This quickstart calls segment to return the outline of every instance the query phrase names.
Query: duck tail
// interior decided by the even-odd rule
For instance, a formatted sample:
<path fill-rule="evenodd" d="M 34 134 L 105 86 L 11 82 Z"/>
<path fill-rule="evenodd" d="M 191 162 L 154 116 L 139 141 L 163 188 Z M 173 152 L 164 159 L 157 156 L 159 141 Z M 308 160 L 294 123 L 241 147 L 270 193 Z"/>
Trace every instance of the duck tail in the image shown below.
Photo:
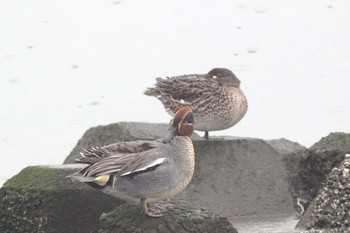
<path fill-rule="evenodd" d="M 80 152 L 81 157 L 98 157 L 96 158 L 106 157 L 108 156 L 104 150 L 102 148 L 98 147 L 93 147 L 90 149 L 84 149 L 84 151 L 82 152 Z"/>
<path fill-rule="evenodd" d="M 91 185 L 96 188 L 105 186 L 110 180 L 111 176 L 109 174 L 105 175 L 101 175 L 96 177 L 94 176 L 84 176 L 82 173 L 78 172 L 76 173 L 75 173 L 66 177 L 66 178 L 70 178 L 74 180 L 76 180 L 83 183 L 87 183 Z"/>
<path fill-rule="evenodd" d="M 76 163 L 82 163 L 91 165 L 96 163 L 103 159 L 103 157 L 82 157 L 75 160 Z"/>
<path fill-rule="evenodd" d="M 102 149 L 98 147 L 93 147 L 90 149 L 86 149 L 82 152 L 80 152 L 80 157 L 76 159 L 75 160 L 76 163 L 84 163 L 92 165 L 93 164 L 107 157 L 108 157 L 108 155 L 105 150 Z"/>
<path fill-rule="evenodd" d="M 146 88 L 148 89 L 144 91 L 144 94 L 148 96 L 157 96 L 161 94 L 156 88 Z"/>
<path fill-rule="evenodd" d="M 79 172 L 72 174 L 66 177 L 67 178 L 72 178 L 70 179 L 76 180 L 80 182 L 86 183 L 90 182 L 94 182 L 95 178 L 96 177 L 89 177 L 83 176 L 83 174 Z"/>

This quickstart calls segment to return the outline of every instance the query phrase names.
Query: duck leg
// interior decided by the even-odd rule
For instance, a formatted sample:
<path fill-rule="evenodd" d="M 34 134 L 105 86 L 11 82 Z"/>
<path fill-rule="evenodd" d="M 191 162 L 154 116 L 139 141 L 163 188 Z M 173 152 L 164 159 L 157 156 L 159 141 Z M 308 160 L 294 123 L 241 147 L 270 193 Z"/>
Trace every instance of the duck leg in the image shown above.
<path fill-rule="evenodd" d="M 203 138 L 206 140 L 210 139 L 209 138 L 209 132 L 207 131 L 205 131 L 205 134 Z"/>
<path fill-rule="evenodd" d="M 147 204 L 146 198 L 141 198 L 141 203 L 143 210 L 143 214 L 144 212 L 147 216 L 154 217 L 159 217 L 163 216 L 163 212 L 161 208 L 151 208 L 148 203 Z"/>

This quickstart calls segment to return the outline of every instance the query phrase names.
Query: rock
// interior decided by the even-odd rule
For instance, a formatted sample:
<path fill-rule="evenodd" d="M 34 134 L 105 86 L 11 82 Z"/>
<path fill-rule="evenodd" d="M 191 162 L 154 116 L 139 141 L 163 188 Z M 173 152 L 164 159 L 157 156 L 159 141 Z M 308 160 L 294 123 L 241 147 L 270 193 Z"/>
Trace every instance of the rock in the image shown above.
<path fill-rule="evenodd" d="M 299 190 L 301 190 L 303 183 L 299 173 L 299 169 L 298 165 L 299 165 L 302 158 L 302 154 L 307 148 L 303 146 L 296 142 L 293 142 L 283 138 L 279 139 L 267 140 L 265 141 L 271 146 L 281 155 L 283 155 L 283 160 L 286 165 L 289 175 L 290 189 L 293 195 L 294 203 L 297 203 L 297 198 L 299 195 Z M 295 205 L 296 210 L 299 207 Z"/>
<path fill-rule="evenodd" d="M 111 124 L 105 126 L 101 126 L 93 127 L 87 130 L 68 156 L 65 160 L 64 164 L 74 163 L 76 158 L 80 157 L 80 152 L 86 149 L 97 146 L 101 147 L 107 145 L 120 141 L 147 140 L 153 140 L 165 137 L 169 133 L 168 128 L 168 124 L 152 123 L 125 122 L 124 122 L 117 123 Z M 199 136 L 195 134 L 192 138 L 199 138 Z"/>
<path fill-rule="evenodd" d="M 289 172 L 285 158 L 288 156 L 277 153 L 276 148 L 278 144 L 275 140 L 272 144 L 275 148 L 263 140 L 250 138 L 224 137 L 213 137 L 209 140 L 203 140 L 198 136 L 194 135 L 193 139 L 196 155 L 195 175 L 186 190 L 174 197 L 171 201 L 180 201 L 195 202 L 202 207 L 226 217 L 230 220 L 238 216 L 245 216 L 295 214 L 294 204 L 289 179 Z M 0 232 L 8 224 L 13 231 L 24 229 L 25 232 L 38 232 L 61 227 L 67 227 L 60 232 L 67 232 L 66 228 L 69 228 L 69 232 L 79 229 L 97 231 L 97 222 L 100 214 L 118 206 L 121 202 L 104 194 L 100 190 L 96 190 L 87 185 L 65 179 L 66 175 L 73 173 L 75 168 L 65 165 L 65 169 L 49 167 L 29 167 L 6 183 L 0 191 L 1 202 L 0 207 L 8 212 L 0 220 Z M 118 123 L 105 126 L 94 127 L 88 130 L 80 140 L 65 162 L 71 162 L 76 158 L 81 150 L 95 146 L 103 146 L 119 141 L 142 140 L 152 140 L 163 137 L 168 133 L 166 124 L 126 123 Z M 280 148 L 291 150 L 292 144 L 282 138 Z M 16 201 L 20 197 L 25 197 L 24 201 Z M 100 203 L 96 208 L 96 202 Z M 61 203 L 68 203 L 66 206 Z M 295 144 L 296 148 L 301 148 Z M 15 216 L 20 216 L 16 220 Z"/>
<path fill-rule="evenodd" d="M 237 233 L 237 231 L 228 220 L 210 211 L 206 210 L 194 205 L 193 203 L 175 202 L 168 202 L 166 205 L 167 212 L 161 218 L 152 218 L 140 213 L 140 206 L 136 206 L 128 204 L 123 205 L 118 207 L 110 213 L 102 215 L 100 221 L 100 228 L 99 233 L 132 233 L 136 232 L 143 233 L 188 233 L 192 232 L 194 233 L 198 232 Z"/>
<path fill-rule="evenodd" d="M 0 232 L 6 232 L 10 233 L 17 232 L 97 232 L 99 219 L 100 215 L 104 212 L 112 210 L 122 202 L 105 194 L 98 190 L 92 188 L 88 185 L 73 181 L 65 176 L 72 174 L 83 166 L 81 165 L 61 165 L 57 166 L 31 166 L 24 169 L 19 173 L 7 181 L 0 190 L 0 208 L 1 212 L 0 219 Z"/>
<path fill-rule="evenodd" d="M 350 155 L 348 154 L 339 166 L 333 168 L 329 176 L 324 185 L 296 227 L 299 229 L 306 230 L 332 230 L 332 232 L 350 232 Z"/>
<path fill-rule="evenodd" d="M 277 153 L 271 146 L 261 139 L 257 139 L 241 138 L 224 140 L 219 138 L 207 140 L 195 140 L 194 144 L 196 156 L 196 164 L 194 176 L 189 186 L 185 190 L 175 197 L 178 200 L 183 200 L 196 202 L 205 208 L 213 211 L 230 219 L 237 216 L 267 215 L 278 214 L 295 214 L 293 199 L 290 190 L 288 179 L 288 173 L 282 156 Z"/>
<path fill-rule="evenodd" d="M 330 173 L 333 167 L 338 166 L 343 159 L 344 153 L 338 150 L 315 150 L 309 149 L 303 153 L 303 157 L 300 161 L 298 169 L 299 169 L 299 173 L 302 180 L 302 184 L 301 189 L 299 192 L 311 200 L 315 197 L 322 186 L 322 184 Z"/>
<path fill-rule="evenodd" d="M 349 133 L 339 132 L 335 132 L 331 133 L 327 136 L 322 138 L 321 140 L 309 148 L 312 150 L 337 150 L 343 152 L 344 154 L 350 152 L 350 135 Z"/>
<path fill-rule="evenodd" d="M 299 172 L 300 177 L 302 181 L 300 185 L 297 187 L 295 192 L 300 194 L 303 198 L 312 201 L 315 197 L 322 186 L 322 184 L 330 173 L 333 167 L 338 166 L 343 159 L 344 154 L 350 151 L 350 134 L 344 133 L 330 133 L 327 137 L 323 137 L 320 141 L 316 143 L 308 149 L 300 154 L 301 158 L 297 169 Z M 309 204 L 305 204 L 306 209 Z"/>
<path fill-rule="evenodd" d="M 297 205 L 297 198 L 301 198 L 300 192 L 303 188 L 304 187 L 304 183 L 302 177 L 300 176 L 299 165 L 303 157 L 302 156 L 303 152 L 299 151 L 295 151 L 285 155 L 283 155 L 283 160 L 286 165 L 287 170 L 289 179 L 288 179 L 290 186 L 290 192 L 292 193 L 294 206 L 299 212 L 301 211 Z M 304 200 L 307 197 L 303 196 Z"/>
<path fill-rule="evenodd" d="M 283 214 L 295 214 L 293 196 L 292 198 L 288 172 L 284 156 L 280 155 L 276 150 L 263 140 L 259 139 L 232 137 L 213 137 L 209 140 L 203 140 L 198 136 L 194 135 L 193 139 L 196 156 L 196 164 L 194 177 L 187 189 L 179 195 L 174 198 L 177 200 L 184 200 L 196 202 L 205 208 L 214 211 L 221 215 L 231 218 L 237 216 Z M 143 135 L 142 131 L 146 132 L 154 138 L 161 138 L 168 133 L 166 124 L 122 123 L 119 123 L 106 126 L 101 126 L 89 129 L 84 135 L 65 162 L 74 160 L 74 158 L 81 149 L 98 145 L 100 146 L 110 144 L 121 139 L 127 141 L 139 139 L 151 139 L 151 136 L 137 136 L 138 127 L 142 129 L 138 135 Z M 287 144 L 286 139 L 283 143 Z"/>
<path fill-rule="evenodd" d="M 283 155 L 287 155 L 293 153 L 297 153 L 306 150 L 306 147 L 303 146 L 296 142 L 293 142 L 289 140 L 282 138 L 280 139 L 265 140 L 268 144 L 274 148 L 279 154 Z"/>

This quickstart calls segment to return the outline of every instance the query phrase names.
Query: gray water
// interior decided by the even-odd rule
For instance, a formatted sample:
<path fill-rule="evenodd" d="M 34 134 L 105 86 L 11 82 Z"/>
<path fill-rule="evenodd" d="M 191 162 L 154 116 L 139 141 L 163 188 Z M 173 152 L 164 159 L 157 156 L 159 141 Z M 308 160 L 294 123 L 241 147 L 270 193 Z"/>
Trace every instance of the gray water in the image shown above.
<path fill-rule="evenodd" d="M 230 220 L 239 233 L 286 233 L 301 232 L 294 229 L 299 220 L 296 216 L 286 215 L 288 216 L 256 216 L 238 217 Z"/>
<path fill-rule="evenodd" d="M 157 99 L 142 95 L 145 88 L 153 85 L 156 77 L 208 72 L 212 68 L 220 66 L 232 69 L 241 81 L 250 106 L 246 117 L 233 128 L 211 133 L 213 135 L 232 135 L 263 138 L 288 138 L 308 147 L 332 131 L 350 131 L 348 120 L 350 116 L 349 99 L 350 47 L 347 39 L 350 35 L 347 23 L 350 18 L 350 1 L 325 2 L 321 1 L 285 1 L 229 1 L 225 0 L 185 1 L 119 1 L 107 0 L 101 1 L 87 0 L 29 1 L 0 1 L 1 28 L 0 47 L 0 131 L 1 163 L 0 176 L 12 176 L 28 165 L 61 163 L 88 127 L 122 121 L 153 122 L 168 123 L 170 119 Z"/>

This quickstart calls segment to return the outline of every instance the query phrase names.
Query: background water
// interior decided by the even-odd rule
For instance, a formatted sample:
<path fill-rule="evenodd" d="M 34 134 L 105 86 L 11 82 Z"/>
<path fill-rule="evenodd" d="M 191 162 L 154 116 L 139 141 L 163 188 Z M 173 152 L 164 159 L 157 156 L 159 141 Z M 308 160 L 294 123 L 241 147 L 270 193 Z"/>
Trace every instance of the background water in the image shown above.
<path fill-rule="evenodd" d="M 275 1 L 271 0 L 257 1 L 197 0 L 155 1 L 76 0 L 46 1 L 34 0 L 22 1 L 0 1 L 0 160 L 0 177 L 10 177 L 26 166 L 37 164 L 60 164 L 88 127 L 120 121 L 169 122 L 169 117 L 155 98 L 146 97 L 142 93 L 145 88 L 154 84 L 154 79 L 159 76 L 176 75 L 192 73 L 205 73 L 214 67 L 227 67 L 232 69 L 242 82 L 242 88 L 249 99 L 249 109 L 245 118 L 233 128 L 212 134 L 258 137 L 269 139 L 283 137 L 309 146 L 332 131 L 350 131 L 349 85 L 350 61 L 350 1 L 313 0 L 309 1 Z"/>
<path fill-rule="evenodd" d="M 264 216 L 254 217 L 250 216 L 248 217 L 239 217 L 232 220 L 233 225 L 239 233 L 286 233 L 301 232 L 294 229 L 299 220 L 299 219 L 294 216 Z"/>
<path fill-rule="evenodd" d="M 6 177 L 0 177 L 0 187 L 2 187 L 2 186 L 6 180 L 8 178 Z"/>

